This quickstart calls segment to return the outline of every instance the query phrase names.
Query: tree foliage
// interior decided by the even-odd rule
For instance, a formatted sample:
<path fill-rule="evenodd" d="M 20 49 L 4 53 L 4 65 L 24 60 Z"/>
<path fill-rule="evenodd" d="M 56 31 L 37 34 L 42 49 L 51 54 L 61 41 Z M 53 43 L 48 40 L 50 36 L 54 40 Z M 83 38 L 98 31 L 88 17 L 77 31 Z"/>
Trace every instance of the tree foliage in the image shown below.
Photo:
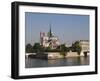
<path fill-rule="evenodd" d="M 40 49 L 41 47 L 40 43 L 35 43 L 33 47 L 33 49 Z"/>
<path fill-rule="evenodd" d="M 73 52 L 77 52 L 79 55 L 82 49 L 79 43 L 79 41 L 75 41 L 77 42 L 73 43 L 71 47 L 66 47 L 66 45 L 64 44 L 59 45 L 56 49 L 52 49 L 49 47 L 44 47 L 39 44 L 41 43 L 34 43 L 33 47 L 31 44 L 27 44 L 26 47 L 26 51 L 27 53 L 31 53 L 36 52 L 34 53 L 45 52 L 59 52 L 64 56 L 66 56 L 67 52 L 69 52 L 71 49 Z"/>
<path fill-rule="evenodd" d="M 65 57 L 67 53 L 69 50 L 69 48 L 64 45 L 66 44 L 61 44 L 60 47 L 60 54 L 61 54 Z"/>
<path fill-rule="evenodd" d="M 35 43 L 33 47 L 33 51 L 36 52 L 43 52 L 44 51 L 44 47 L 41 46 L 40 43 Z"/>
<path fill-rule="evenodd" d="M 26 47 L 26 52 L 28 53 L 32 53 L 32 45 L 31 44 L 27 44 Z"/>
<path fill-rule="evenodd" d="M 77 41 L 73 44 L 72 45 L 71 50 L 78 53 L 80 56 L 80 53 L 82 49 L 79 43 L 79 41 Z"/>

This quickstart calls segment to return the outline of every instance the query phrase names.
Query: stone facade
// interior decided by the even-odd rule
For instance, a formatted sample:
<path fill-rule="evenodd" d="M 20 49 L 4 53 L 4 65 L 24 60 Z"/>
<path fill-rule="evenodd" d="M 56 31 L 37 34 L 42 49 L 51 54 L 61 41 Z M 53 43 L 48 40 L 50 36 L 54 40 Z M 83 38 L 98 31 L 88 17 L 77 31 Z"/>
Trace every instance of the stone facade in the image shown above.
<path fill-rule="evenodd" d="M 79 43 L 82 48 L 82 51 L 89 51 L 90 47 L 89 45 L 90 45 L 88 40 L 80 40 Z"/>
<path fill-rule="evenodd" d="M 40 32 L 40 41 L 42 46 L 45 47 L 50 47 L 51 49 L 55 49 L 60 45 L 58 37 L 53 35 L 52 30 L 51 32 L 51 27 L 50 30 L 48 33 Z"/>

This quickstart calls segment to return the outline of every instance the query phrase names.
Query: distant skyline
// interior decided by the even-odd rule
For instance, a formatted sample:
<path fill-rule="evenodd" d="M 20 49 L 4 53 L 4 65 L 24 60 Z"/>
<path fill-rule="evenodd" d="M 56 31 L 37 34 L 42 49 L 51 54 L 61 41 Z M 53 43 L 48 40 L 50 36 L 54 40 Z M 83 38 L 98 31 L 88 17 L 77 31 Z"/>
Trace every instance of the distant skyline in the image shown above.
<path fill-rule="evenodd" d="M 25 12 L 25 43 L 27 44 L 29 43 L 33 45 L 34 43 L 39 42 L 40 42 L 40 32 L 43 32 L 48 33 L 50 29 L 50 25 L 51 25 L 51 29 L 54 35 L 58 37 L 60 41 L 61 44 L 65 43 L 68 44 L 73 44 L 71 43 L 77 40 L 89 40 L 89 15 L 79 15 L 65 14 L 61 14 L 45 13 L 37 13 L 29 12 Z"/>

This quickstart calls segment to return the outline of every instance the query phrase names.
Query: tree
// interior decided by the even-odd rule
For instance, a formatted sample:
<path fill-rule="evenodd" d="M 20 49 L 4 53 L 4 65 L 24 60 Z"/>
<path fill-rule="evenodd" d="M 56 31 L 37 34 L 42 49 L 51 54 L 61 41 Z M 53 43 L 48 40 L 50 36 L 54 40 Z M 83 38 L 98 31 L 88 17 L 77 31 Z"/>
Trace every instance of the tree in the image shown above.
<path fill-rule="evenodd" d="M 60 53 L 65 57 L 67 52 L 69 51 L 69 48 L 66 47 L 65 44 L 61 44 L 60 47 Z"/>
<path fill-rule="evenodd" d="M 33 49 L 39 49 L 41 47 L 40 43 L 35 43 L 33 47 Z"/>
<path fill-rule="evenodd" d="M 26 53 L 32 53 L 32 45 L 31 44 L 27 44 L 26 47 Z"/>
<path fill-rule="evenodd" d="M 51 48 L 50 47 L 46 47 L 45 50 L 46 52 L 51 51 Z"/>
<path fill-rule="evenodd" d="M 77 41 L 73 44 L 72 45 L 72 49 L 71 47 L 72 51 L 73 51 L 77 52 L 80 56 L 80 53 L 82 49 L 79 43 L 79 41 Z"/>
<path fill-rule="evenodd" d="M 61 44 L 60 46 L 60 50 L 63 51 L 68 52 L 69 50 L 69 48 L 64 45 L 66 44 Z"/>
<path fill-rule="evenodd" d="M 34 52 L 43 52 L 44 51 L 44 47 L 41 46 L 40 43 L 35 43 L 33 47 Z"/>

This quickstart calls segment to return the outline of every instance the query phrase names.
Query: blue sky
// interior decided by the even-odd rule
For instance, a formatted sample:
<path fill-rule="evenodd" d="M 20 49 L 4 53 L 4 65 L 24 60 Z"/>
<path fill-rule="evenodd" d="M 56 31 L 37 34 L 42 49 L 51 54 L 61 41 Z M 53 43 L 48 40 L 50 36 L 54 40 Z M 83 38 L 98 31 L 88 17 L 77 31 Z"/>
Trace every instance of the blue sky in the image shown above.
<path fill-rule="evenodd" d="M 40 41 L 39 37 L 40 39 L 39 35 L 40 37 L 40 32 L 44 32 L 47 33 L 50 29 L 50 25 L 51 23 L 51 28 L 54 35 L 59 37 L 60 43 L 64 44 L 62 43 L 70 44 L 75 41 L 78 40 L 89 40 L 89 16 L 87 15 L 79 15 L 63 14 L 59 14 L 43 13 L 37 13 L 29 12 L 25 12 L 25 40 L 26 44 L 31 43 L 32 45 L 36 42 L 39 42 Z"/>

